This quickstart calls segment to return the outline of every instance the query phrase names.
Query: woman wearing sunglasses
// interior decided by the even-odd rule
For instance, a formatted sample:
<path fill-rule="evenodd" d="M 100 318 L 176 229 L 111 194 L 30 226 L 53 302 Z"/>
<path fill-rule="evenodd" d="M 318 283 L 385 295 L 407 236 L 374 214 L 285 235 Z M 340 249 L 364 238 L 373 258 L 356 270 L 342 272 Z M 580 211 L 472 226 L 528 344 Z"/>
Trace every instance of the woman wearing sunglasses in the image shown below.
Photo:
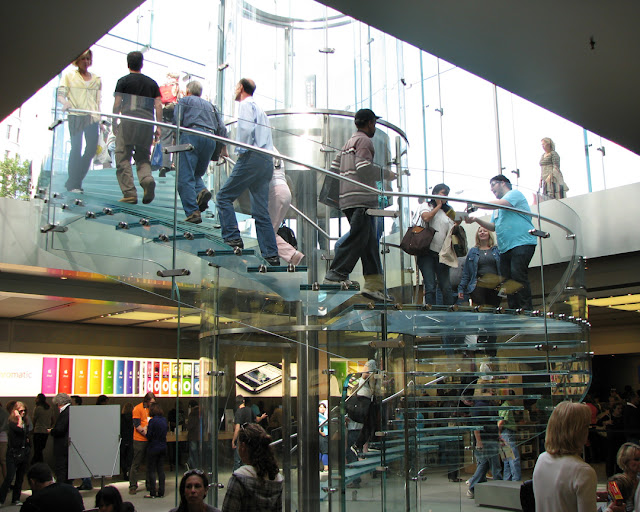
<path fill-rule="evenodd" d="M 12 503 L 15 505 L 21 505 L 20 499 L 23 480 L 28 467 L 31 449 L 30 440 L 28 434 L 31 429 L 31 425 L 27 415 L 27 407 L 22 401 L 16 401 L 10 412 L 8 423 L 8 443 L 6 463 L 7 467 L 7 474 L 0 488 L 0 506 L 4 504 L 12 481 L 15 475 L 15 481 L 12 493 Z"/>

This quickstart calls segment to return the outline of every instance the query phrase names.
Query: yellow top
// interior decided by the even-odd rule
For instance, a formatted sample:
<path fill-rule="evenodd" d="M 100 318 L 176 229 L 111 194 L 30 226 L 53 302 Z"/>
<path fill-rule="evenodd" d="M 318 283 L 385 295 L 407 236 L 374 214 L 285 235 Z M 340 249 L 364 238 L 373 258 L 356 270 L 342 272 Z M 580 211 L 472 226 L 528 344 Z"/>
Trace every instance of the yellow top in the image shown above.
<path fill-rule="evenodd" d="M 80 109 L 96 111 L 100 111 L 101 97 L 101 89 L 102 85 L 100 77 L 92 72 L 90 80 L 85 80 L 77 69 L 65 74 L 60 85 L 59 94 L 65 98 L 69 103 L 68 108 Z M 93 122 L 98 122 L 100 117 L 96 114 L 91 116 Z M 69 115 L 86 115 L 77 113 L 69 113 Z"/>

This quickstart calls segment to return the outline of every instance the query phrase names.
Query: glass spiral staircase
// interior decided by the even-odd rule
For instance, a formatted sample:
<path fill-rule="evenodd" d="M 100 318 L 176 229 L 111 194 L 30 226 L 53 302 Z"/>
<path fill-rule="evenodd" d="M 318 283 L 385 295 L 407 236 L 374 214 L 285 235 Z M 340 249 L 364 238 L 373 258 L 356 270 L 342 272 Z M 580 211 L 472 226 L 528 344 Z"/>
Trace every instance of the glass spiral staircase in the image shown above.
<path fill-rule="evenodd" d="M 517 436 L 524 475 L 528 475 L 543 444 L 545 425 L 553 406 L 563 400 L 581 400 L 590 385 L 589 325 L 585 318 L 585 295 L 580 254 L 580 223 L 575 213 L 559 201 L 540 202 L 533 222 L 541 234 L 530 272 L 535 311 L 422 303 L 415 262 L 397 247 L 412 214 L 405 165 L 407 139 L 397 127 L 381 122 L 375 138 L 377 164 L 397 170 L 400 179 L 391 184 L 392 205 L 377 217 L 384 223 L 381 245 L 385 288 L 395 300 L 374 304 L 359 293 L 359 287 L 321 284 L 333 253 L 329 249 L 345 227 L 338 222 L 339 212 L 318 203 L 318 194 L 333 155 L 353 130 L 352 113 L 317 109 L 309 112 L 277 111 L 270 113 L 275 143 L 284 159 L 294 198 L 289 216 L 305 258 L 303 266 L 268 267 L 260 255 L 244 197 L 236 205 L 246 249 L 235 252 L 222 241 L 213 200 L 200 225 L 184 222 L 173 171 L 160 178 L 155 170 L 156 197 L 150 205 L 122 203 L 113 165 L 89 171 L 81 192 L 66 192 L 68 137 L 66 122 L 54 127 L 50 175 L 44 177 L 38 194 L 45 203 L 39 245 L 69 262 L 75 270 L 90 272 L 136 288 L 201 316 L 198 348 L 184 345 L 179 322 L 176 340 L 177 356 L 195 350 L 201 362 L 202 460 L 214 483 L 225 483 L 233 461 L 224 414 L 235 402 L 237 374 L 255 363 L 271 363 L 281 370 L 281 377 L 268 395 L 282 406 L 282 425 L 274 431 L 275 446 L 285 479 L 285 510 L 356 510 L 363 501 L 380 510 L 428 510 L 442 503 L 459 510 L 465 484 L 449 484 L 445 478 L 466 480 L 473 472 L 472 433 L 498 421 L 500 411 L 512 410 L 519 424 Z M 379 369 L 372 377 L 379 392 L 375 434 L 361 460 L 347 462 L 349 429 L 345 417 L 349 389 L 372 358 Z M 324 472 L 319 461 L 318 400 L 329 400 L 329 469 Z M 230 163 L 212 165 L 205 179 L 214 196 L 232 169 Z M 450 198 L 453 208 L 463 210 L 472 198 Z M 221 504 L 222 492 L 208 494 L 212 504 Z M 362 282 L 359 264 L 350 279 Z"/>

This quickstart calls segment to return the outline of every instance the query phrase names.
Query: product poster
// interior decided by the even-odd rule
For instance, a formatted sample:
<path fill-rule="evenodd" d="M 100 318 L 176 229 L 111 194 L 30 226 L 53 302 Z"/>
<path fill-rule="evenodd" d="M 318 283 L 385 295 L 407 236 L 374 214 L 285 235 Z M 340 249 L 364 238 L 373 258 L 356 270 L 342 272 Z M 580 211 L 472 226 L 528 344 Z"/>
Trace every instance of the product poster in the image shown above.
<path fill-rule="evenodd" d="M 60 392 L 71 395 L 96 396 L 103 394 L 110 396 L 142 396 L 150 390 L 160 396 L 176 396 L 178 390 L 184 395 L 192 396 L 200 394 L 200 362 L 196 360 L 181 360 L 183 375 L 181 379 L 178 371 L 179 367 L 175 361 L 154 359 L 150 360 L 140 358 L 118 359 L 107 357 L 5 353 L 0 353 L 0 396 L 8 397 L 25 396 L 34 396 L 41 392 L 50 397 Z"/>

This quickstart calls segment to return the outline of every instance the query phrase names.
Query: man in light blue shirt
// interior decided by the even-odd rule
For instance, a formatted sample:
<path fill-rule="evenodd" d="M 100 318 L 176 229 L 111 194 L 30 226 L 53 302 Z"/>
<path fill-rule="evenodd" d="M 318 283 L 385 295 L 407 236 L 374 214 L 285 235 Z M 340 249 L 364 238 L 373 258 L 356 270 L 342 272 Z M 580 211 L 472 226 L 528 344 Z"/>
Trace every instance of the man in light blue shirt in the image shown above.
<path fill-rule="evenodd" d="M 537 238 L 528 231 L 534 229 L 530 216 L 502 209 L 497 209 L 493 213 L 490 222 L 477 218 L 468 218 L 466 222 L 475 222 L 489 230 L 496 232 L 500 257 L 500 270 L 502 279 L 515 281 L 516 289 L 507 284 L 508 302 L 509 308 L 518 309 L 532 310 L 532 303 L 531 290 L 528 275 L 528 268 L 537 244 Z M 531 212 L 523 193 L 513 189 L 510 180 L 503 175 L 497 175 L 490 180 L 491 189 L 497 200 L 490 202 L 496 205 L 506 206 Z"/>
<path fill-rule="evenodd" d="M 262 256 L 271 266 L 280 264 L 275 236 L 268 210 L 269 183 L 273 173 L 273 157 L 241 147 L 237 147 L 238 160 L 230 176 L 217 195 L 216 200 L 218 208 L 222 237 L 226 244 L 239 249 L 244 248 L 232 203 L 248 188 L 250 194 L 252 209 L 252 216 L 255 220 L 258 242 Z M 244 78 L 236 85 L 235 100 L 240 102 L 236 139 L 240 142 L 273 152 L 273 147 L 270 123 L 264 111 L 255 103 L 253 96 L 256 86 L 253 80 Z"/>

